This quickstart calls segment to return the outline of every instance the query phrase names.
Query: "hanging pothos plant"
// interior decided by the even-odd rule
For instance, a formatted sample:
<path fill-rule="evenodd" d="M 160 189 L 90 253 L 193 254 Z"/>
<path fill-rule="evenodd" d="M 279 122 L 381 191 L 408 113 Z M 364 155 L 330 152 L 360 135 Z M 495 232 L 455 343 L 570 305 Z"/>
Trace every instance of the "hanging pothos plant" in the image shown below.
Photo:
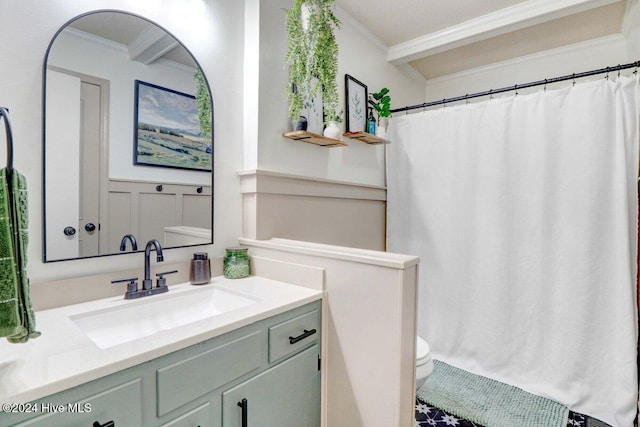
<path fill-rule="evenodd" d="M 207 138 L 211 138 L 212 134 L 212 104 L 207 83 L 200 69 L 198 69 L 193 76 L 197 87 L 196 98 L 198 109 L 198 116 L 201 134 L 202 137 Z"/>
<path fill-rule="evenodd" d="M 287 12 L 288 48 L 286 56 L 286 63 L 290 66 L 288 87 L 289 117 L 294 120 L 298 119 L 305 100 L 312 99 L 320 90 L 322 94 L 325 117 L 334 117 L 339 114 L 338 107 L 337 71 L 338 67 L 338 47 L 334 32 L 334 27 L 339 27 L 340 23 L 332 11 L 336 0 L 293 0 L 293 5 Z"/>

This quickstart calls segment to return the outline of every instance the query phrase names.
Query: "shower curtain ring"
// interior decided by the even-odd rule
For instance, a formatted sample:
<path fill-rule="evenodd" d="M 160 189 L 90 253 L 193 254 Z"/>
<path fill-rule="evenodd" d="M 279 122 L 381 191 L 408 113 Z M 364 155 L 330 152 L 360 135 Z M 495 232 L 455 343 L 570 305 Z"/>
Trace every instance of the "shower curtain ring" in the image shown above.
<path fill-rule="evenodd" d="M 515 96 L 518 96 L 518 84 L 515 84 L 514 86 Z"/>
<path fill-rule="evenodd" d="M 492 95 L 493 89 L 490 89 L 489 92 L 489 100 L 491 101 L 493 98 L 493 93 Z"/>
<path fill-rule="evenodd" d="M 469 94 L 465 94 L 465 98 L 464 96 L 465 101 L 465 105 L 468 105 L 469 104 L 468 95 Z"/>
<path fill-rule="evenodd" d="M 544 85 L 543 89 L 545 93 L 547 89 L 547 83 L 548 81 L 546 77 L 544 80 Z"/>
<path fill-rule="evenodd" d="M 575 73 L 573 73 L 572 76 L 572 86 L 575 86 L 576 83 L 575 78 Z"/>
<path fill-rule="evenodd" d="M 606 72 L 605 79 L 609 80 L 607 79 L 609 79 L 609 75 L 610 67 L 607 66 L 606 68 Z"/>
<path fill-rule="evenodd" d="M 621 74 L 621 64 L 618 64 L 618 70 L 617 77 L 619 78 Z"/>

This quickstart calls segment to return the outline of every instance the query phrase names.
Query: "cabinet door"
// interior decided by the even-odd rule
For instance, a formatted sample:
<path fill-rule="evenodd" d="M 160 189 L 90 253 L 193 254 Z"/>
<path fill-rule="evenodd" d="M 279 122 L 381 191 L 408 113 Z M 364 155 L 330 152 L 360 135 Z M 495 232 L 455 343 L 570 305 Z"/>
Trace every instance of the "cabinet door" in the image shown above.
<path fill-rule="evenodd" d="M 82 393 L 82 386 L 72 392 L 63 394 L 61 398 L 64 403 L 60 403 L 60 399 L 45 400 L 42 404 L 38 404 L 39 410 L 48 414 L 16 425 L 16 427 L 88 427 L 98 423 L 98 425 L 108 425 L 112 422 L 115 427 L 137 427 L 142 426 L 142 406 L 141 379 L 135 379 L 124 384 L 111 388 L 85 399 L 74 398 Z"/>
<path fill-rule="evenodd" d="M 319 345 L 315 345 L 301 353 L 283 362 L 223 393 L 223 427 L 320 427 L 320 373 L 318 369 Z M 244 402 L 246 406 L 246 421 L 243 425 L 243 409 L 240 405 Z"/>

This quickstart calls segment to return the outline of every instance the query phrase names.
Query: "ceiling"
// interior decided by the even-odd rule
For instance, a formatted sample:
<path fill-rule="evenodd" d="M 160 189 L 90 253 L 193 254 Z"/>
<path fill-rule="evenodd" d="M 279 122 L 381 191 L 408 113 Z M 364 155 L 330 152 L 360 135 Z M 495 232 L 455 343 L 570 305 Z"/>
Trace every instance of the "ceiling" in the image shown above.
<path fill-rule="evenodd" d="M 127 50 L 130 60 L 150 64 L 160 59 L 169 60 L 193 68 L 197 67 L 193 58 L 180 43 L 164 30 L 150 22 L 133 15 L 125 13 L 104 11 L 86 15 L 70 23 L 69 27 L 76 31 L 93 36 L 98 39 L 107 40 Z"/>
<path fill-rule="evenodd" d="M 387 49 L 387 59 L 397 65 L 407 64 L 417 71 L 425 80 L 489 64 L 597 38 L 621 33 L 630 0 L 401 0 L 393 3 L 383 0 L 368 0 L 365 7 L 363 0 L 336 0 L 336 4 L 377 40 L 377 44 Z"/>

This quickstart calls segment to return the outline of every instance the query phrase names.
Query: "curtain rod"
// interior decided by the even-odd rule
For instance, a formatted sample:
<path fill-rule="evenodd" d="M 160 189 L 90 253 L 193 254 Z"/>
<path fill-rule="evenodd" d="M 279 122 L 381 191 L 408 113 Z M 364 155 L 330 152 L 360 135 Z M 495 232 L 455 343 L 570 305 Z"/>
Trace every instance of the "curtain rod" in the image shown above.
<path fill-rule="evenodd" d="M 631 63 L 603 68 L 600 69 L 552 78 L 511 86 L 471 94 L 419 104 L 390 110 L 391 113 L 406 111 L 425 108 L 433 106 L 456 102 L 484 96 L 489 96 L 500 93 L 538 86 L 550 84 L 563 81 L 571 80 L 606 73 L 618 71 L 635 67 L 637 73 L 637 68 L 640 67 L 640 61 L 636 61 Z"/>

